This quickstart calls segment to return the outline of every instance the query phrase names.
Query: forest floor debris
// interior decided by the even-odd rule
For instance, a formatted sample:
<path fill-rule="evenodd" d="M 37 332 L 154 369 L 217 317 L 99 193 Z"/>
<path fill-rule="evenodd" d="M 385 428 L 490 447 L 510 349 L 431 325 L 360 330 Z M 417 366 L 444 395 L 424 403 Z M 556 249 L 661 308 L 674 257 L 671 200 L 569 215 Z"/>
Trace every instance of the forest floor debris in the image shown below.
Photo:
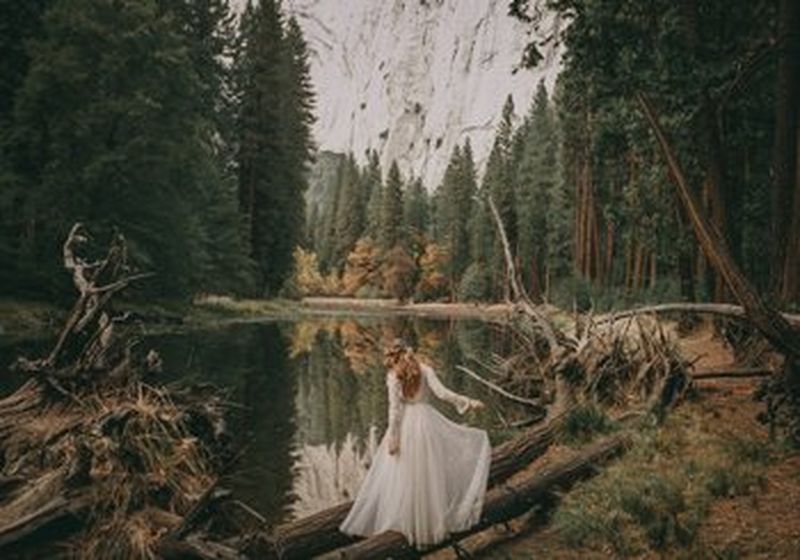
<path fill-rule="evenodd" d="M 800 501 L 800 454 L 770 440 L 768 430 L 756 418 L 764 406 L 753 398 L 756 382 L 737 380 L 702 381 L 700 395 L 674 410 L 661 426 L 642 430 L 630 452 L 598 476 L 570 492 L 547 522 L 532 514 L 501 529 L 492 529 L 461 544 L 478 557 L 509 559 L 539 557 L 562 559 L 580 557 L 589 559 L 615 557 L 658 558 L 787 558 L 800 556 L 800 524 L 796 519 L 796 506 Z M 732 353 L 707 327 L 679 341 L 687 358 L 699 351 L 704 355 L 697 362 L 698 367 L 723 367 L 733 364 Z M 556 445 L 528 468 L 539 469 L 568 451 L 564 445 Z M 440 560 L 454 557 L 449 551 L 434 556 Z"/>

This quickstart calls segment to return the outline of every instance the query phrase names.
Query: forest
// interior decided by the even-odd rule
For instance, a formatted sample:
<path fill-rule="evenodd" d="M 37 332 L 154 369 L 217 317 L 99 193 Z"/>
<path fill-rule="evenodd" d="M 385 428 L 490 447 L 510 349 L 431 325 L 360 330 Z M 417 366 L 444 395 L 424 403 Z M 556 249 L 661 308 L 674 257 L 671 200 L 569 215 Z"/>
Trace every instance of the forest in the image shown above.
<path fill-rule="evenodd" d="M 540 84 L 517 126 L 513 99 L 506 99 L 485 173 L 479 179 L 468 140 L 454 150 L 442 184 L 422 186 L 412 177 L 402 178 L 393 166 L 383 181 L 376 153 L 362 169 L 351 157 L 339 157 L 337 178 L 327 199 L 311 208 L 308 249 L 295 255 L 301 292 L 452 300 L 503 300 L 508 294 L 501 251 L 484 202 L 491 195 L 500 211 L 517 265 L 530 295 L 570 306 L 574 300 L 587 309 L 593 299 L 606 307 L 643 300 L 730 301 L 724 282 L 700 251 L 652 135 L 635 102 L 634 93 L 642 90 L 655 99 L 686 173 L 708 215 L 748 278 L 783 306 L 796 307 L 800 296 L 795 276 L 800 267 L 797 144 L 798 84 L 795 39 L 776 39 L 793 26 L 773 2 L 754 2 L 731 9 L 724 3 L 553 2 L 553 6 L 571 23 L 558 39 L 566 47 L 566 58 L 554 92 Z M 536 65 L 536 44 L 525 53 L 527 64 Z M 533 27 L 536 18 L 524 15 Z"/>
<path fill-rule="evenodd" d="M 138 296 L 181 299 L 207 293 L 257 297 L 337 295 L 423 301 L 501 301 L 510 295 L 500 249 L 485 201 L 490 195 L 498 205 L 520 273 L 530 295 L 565 305 L 612 307 L 638 301 L 730 301 L 723 281 L 698 248 L 654 140 L 632 96 L 642 90 L 654 99 L 697 196 L 747 277 L 784 308 L 798 305 L 798 249 L 797 81 L 791 41 L 775 39 L 789 24 L 774 2 L 754 2 L 733 11 L 716 3 L 665 4 L 654 21 L 651 8 L 624 2 L 596 5 L 556 1 L 553 6 L 569 24 L 557 38 L 567 53 L 553 92 L 540 85 L 524 108 L 506 98 L 485 170 L 477 169 L 468 138 L 454 149 L 441 184 L 425 185 L 392 165 L 383 170 L 375 150 L 360 157 L 316 151 L 311 130 L 315 117 L 307 48 L 299 26 L 272 1 L 248 6 L 238 19 L 224 0 L 131 4 L 115 10 L 104 1 L 38 2 L 7 9 L 0 118 L 0 254 L 4 264 L 0 281 L 4 293 L 35 300 L 67 297 L 70 283 L 57 272 L 59 244 L 76 220 L 101 233 L 119 228 L 131 241 L 132 260 L 138 268 L 159 271 Z M 315 161 L 336 169 L 318 200 L 306 203 L 310 167 Z M 539 24 L 520 2 L 509 7 L 534 28 Z M 522 62 L 535 66 L 538 52 L 532 43 Z"/>
<path fill-rule="evenodd" d="M 500 17 L 517 27 L 512 74 L 533 72 L 559 48 L 558 76 L 532 84 L 528 100 L 498 92 L 490 143 L 479 144 L 465 126 L 456 145 L 442 154 L 442 179 L 427 185 L 405 158 L 387 158 L 384 144 L 353 154 L 324 147 L 318 126 L 329 82 L 314 83 L 316 65 L 330 63 L 313 30 L 335 43 L 335 30 L 364 39 L 373 20 L 389 18 L 391 54 L 407 48 L 427 61 L 436 18 L 460 17 L 462 37 L 499 17 L 494 2 L 465 16 L 462 0 L 371 2 L 328 0 L 34 0 L 0 3 L 0 524 L 0 556 L 11 558 L 175 558 L 208 559 L 614 557 L 706 558 L 793 557 L 799 556 L 800 444 L 800 4 L 794 0 L 504 0 Z M 391 370 L 386 351 L 399 337 L 471 405 L 443 415 L 486 435 L 481 465 L 487 477 L 478 519 L 422 549 L 398 529 L 358 537 L 340 530 L 391 422 Z M 446 464 L 423 481 L 447 487 Z M 480 76 L 490 64 L 494 51 L 472 69 Z M 421 103 L 402 109 L 422 120 Z"/>
<path fill-rule="evenodd" d="M 277 1 L 249 4 L 238 19 L 226 0 L 115 2 L 104 0 L 37 1 L 3 4 L 0 127 L 0 291 L 20 297 L 63 300 L 71 294 L 69 280 L 58 273 L 60 246 L 74 223 L 79 221 L 101 236 L 120 230 L 129 240 L 132 261 L 139 269 L 158 272 L 139 297 L 184 298 L 203 292 L 276 296 L 290 270 L 293 248 L 302 240 L 306 175 L 313 151 L 311 133 L 314 99 L 309 78 L 306 45 L 296 20 L 284 16 Z"/>

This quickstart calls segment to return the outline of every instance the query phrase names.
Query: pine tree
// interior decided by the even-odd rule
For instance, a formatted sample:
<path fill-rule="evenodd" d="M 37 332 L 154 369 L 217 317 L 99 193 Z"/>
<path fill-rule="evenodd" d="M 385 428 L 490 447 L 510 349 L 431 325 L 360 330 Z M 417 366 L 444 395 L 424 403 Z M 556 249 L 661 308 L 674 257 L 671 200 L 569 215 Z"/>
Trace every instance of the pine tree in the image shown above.
<path fill-rule="evenodd" d="M 365 227 L 365 201 L 361 191 L 363 186 L 358 168 L 352 154 L 342 162 L 338 173 L 340 185 L 336 188 L 340 193 L 337 209 L 334 242 L 333 266 L 337 269 L 341 269 L 347 256 L 354 247 L 357 241 L 363 234 Z"/>
<path fill-rule="evenodd" d="M 237 202 L 237 190 L 234 160 L 234 115 L 230 101 L 231 73 L 225 59 L 233 55 L 236 46 L 234 16 L 226 0 L 187 0 L 175 6 L 190 47 L 189 54 L 201 85 L 200 95 L 192 101 L 209 122 L 207 142 L 213 151 L 213 169 L 205 173 L 204 196 L 196 210 L 205 231 L 203 248 L 208 258 L 200 285 L 204 291 L 246 293 L 252 290 L 255 270 L 249 255 L 249 249 Z"/>
<path fill-rule="evenodd" d="M 458 280 L 470 262 L 470 240 L 469 223 L 473 210 L 474 199 L 477 189 L 475 179 L 475 171 L 471 147 L 468 140 L 462 148 L 456 145 L 437 194 L 438 217 L 437 224 L 437 238 L 449 255 L 447 274 L 451 291 L 455 296 Z"/>
<path fill-rule="evenodd" d="M 539 298 L 546 284 L 547 271 L 550 269 L 548 241 L 550 228 L 548 217 L 554 212 L 551 199 L 554 195 L 556 166 L 556 142 L 553 116 L 544 82 L 540 82 L 535 95 L 531 109 L 524 126 L 519 129 L 516 136 L 519 140 L 520 147 L 516 164 L 517 205 L 519 218 L 518 227 L 518 247 L 517 251 L 522 278 L 532 296 Z"/>
<path fill-rule="evenodd" d="M 291 270 L 293 249 L 300 243 L 304 225 L 304 193 L 307 187 L 306 172 L 314 148 L 309 136 L 312 121 L 313 95 L 310 88 L 306 48 L 299 27 L 290 21 L 285 33 L 278 3 L 273 0 L 264 0 L 254 7 L 248 3 L 242 18 L 243 45 L 237 67 L 241 99 L 239 128 L 241 137 L 238 159 L 240 205 L 247 219 L 252 255 L 260 270 L 262 291 L 267 295 L 275 295 Z"/>
<path fill-rule="evenodd" d="M 387 251 L 402 241 L 403 199 L 402 191 L 403 187 L 402 178 L 397 163 L 393 162 L 389 170 L 386 183 L 381 202 L 381 220 L 379 234 L 379 245 L 383 251 Z"/>
<path fill-rule="evenodd" d="M 404 223 L 407 237 L 423 237 L 427 233 L 429 226 L 429 204 L 427 192 L 420 178 L 413 180 L 404 193 Z"/>
<path fill-rule="evenodd" d="M 364 183 L 364 187 L 362 190 L 368 198 L 367 207 L 367 227 L 366 231 L 367 235 L 376 240 L 378 239 L 378 233 L 380 229 L 383 185 L 379 157 L 376 151 L 372 150 L 369 154 L 367 167 L 362 176 Z"/>
<path fill-rule="evenodd" d="M 479 194 L 483 199 L 483 205 L 475 212 L 472 236 L 476 257 L 487 259 L 488 270 L 492 272 L 492 295 L 497 298 L 507 298 L 509 286 L 503 252 L 499 238 L 496 234 L 494 221 L 489 211 L 485 197 L 491 196 L 493 201 L 499 212 L 512 251 L 516 250 L 518 239 L 518 228 L 517 203 L 514 185 L 513 164 L 514 143 L 513 128 L 514 105 L 512 98 L 509 94 L 503 107 L 501 120 L 489 158 Z"/>

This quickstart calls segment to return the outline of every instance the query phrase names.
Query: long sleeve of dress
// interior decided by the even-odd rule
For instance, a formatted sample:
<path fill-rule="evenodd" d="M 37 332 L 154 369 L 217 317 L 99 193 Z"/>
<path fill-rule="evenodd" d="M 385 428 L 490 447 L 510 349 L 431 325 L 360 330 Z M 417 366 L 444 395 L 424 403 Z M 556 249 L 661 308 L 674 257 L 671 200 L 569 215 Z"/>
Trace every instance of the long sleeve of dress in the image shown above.
<path fill-rule="evenodd" d="M 453 391 L 448 388 L 441 382 L 433 369 L 426 364 L 422 364 L 422 369 L 429 387 L 436 397 L 454 405 L 459 414 L 463 414 L 468 410 L 475 405 L 476 401 Z"/>
<path fill-rule="evenodd" d="M 404 405 L 401 396 L 401 386 L 400 382 L 394 374 L 390 373 L 387 377 L 388 401 L 388 429 L 389 443 L 395 445 L 399 444 L 400 432 Z"/>

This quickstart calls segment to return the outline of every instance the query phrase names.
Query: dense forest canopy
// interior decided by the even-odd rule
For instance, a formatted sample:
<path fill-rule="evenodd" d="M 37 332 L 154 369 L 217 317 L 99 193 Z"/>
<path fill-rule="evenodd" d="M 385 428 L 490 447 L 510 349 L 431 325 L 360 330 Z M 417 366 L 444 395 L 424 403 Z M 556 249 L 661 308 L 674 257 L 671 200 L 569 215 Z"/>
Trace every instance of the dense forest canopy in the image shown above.
<path fill-rule="evenodd" d="M 177 2 L 89 0 L 46 0 L 3 4 L 0 136 L 0 290 L 32 297 L 62 297 L 69 284 L 56 268 L 61 244 L 73 222 L 80 221 L 99 234 L 118 228 L 127 236 L 134 263 L 158 274 L 144 289 L 147 296 L 180 297 L 204 291 L 275 296 L 290 268 L 292 250 L 302 235 L 307 168 L 313 152 L 310 128 L 313 106 L 305 43 L 296 21 L 284 18 L 277 2 L 267 0 L 248 6 L 237 21 L 226 0 L 182 0 Z"/>
<path fill-rule="evenodd" d="M 553 92 L 540 85 L 528 100 L 497 98 L 500 123 L 485 169 L 477 169 L 468 138 L 454 149 L 440 185 L 425 185 L 393 164 L 382 170 L 377 154 L 320 154 L 320 161 L 335 168 L 321 194 L 306 198 L 313 152 L 314 99 L 307 49 L 300 26 L 273 0 L 247 4 L 237 19 L 226 0 L 137 1 L 85 0 L 43 0 L 3 5 L 0 73 L 0 290 L 31 298 L 62 297 L 69 284 L 55 268 L 61 241 L 73 222 L 84 221 L 99 233 L 118 228 L 129 238 L 134 263 L 158 274 L 141 292 L 144 296 L 181 297 L 206 292 L 263 296 L 320 294 L 448 301 L 500 300 L 508 296 L 508 277 L 486 200 L 490 196 L 499 209 L 523 283 L 533 299 L 582 306 L 647 299 L 726 300 L 731 296 L 697 245 L 656 144 L 633 96 L 640 91 L 653 98 L 698 197 L 744 272 L 758 288 L 786 308 L 800 300 L 800 175 L 798 161 L 799 50 L 797 5 L 790 0 L 760 0 L 755 2 L 510 0 L 509 13 L 534 28 L 544 25 L 543 11 L 557 12 L 562 23 L 547 39 L 564 45 L 563 68 Z M 522 53 L 523 64 L 534 65 L 542 59 L 535 42 Z"/>

